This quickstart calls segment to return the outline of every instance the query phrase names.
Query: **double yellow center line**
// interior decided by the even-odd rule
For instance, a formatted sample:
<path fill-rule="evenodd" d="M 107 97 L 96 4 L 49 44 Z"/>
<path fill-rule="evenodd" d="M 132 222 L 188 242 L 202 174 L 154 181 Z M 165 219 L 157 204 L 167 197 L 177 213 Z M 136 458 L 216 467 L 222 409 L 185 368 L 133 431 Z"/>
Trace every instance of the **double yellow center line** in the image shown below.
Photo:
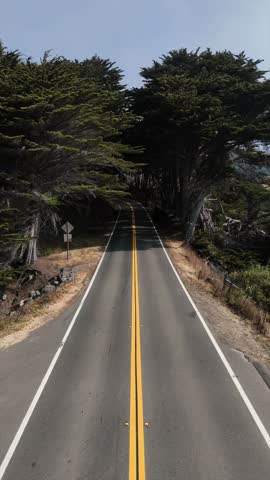
<path fill-rule="evenodd" d="M 131 206 L 132 214 L 132 312 L 131 335 L 131 360 L 130 383 L 130 420 L 129 424 L 130 428 L 129 445 L 129 480 L 145 480 L 145 465 L 144 442 L 144 427 L 143 406 L 142 383 L 141 353 L 140 330 L 139 298 L 138 285 L 138 275 L 136 233 L 136 229 L 134 209 Z"/>

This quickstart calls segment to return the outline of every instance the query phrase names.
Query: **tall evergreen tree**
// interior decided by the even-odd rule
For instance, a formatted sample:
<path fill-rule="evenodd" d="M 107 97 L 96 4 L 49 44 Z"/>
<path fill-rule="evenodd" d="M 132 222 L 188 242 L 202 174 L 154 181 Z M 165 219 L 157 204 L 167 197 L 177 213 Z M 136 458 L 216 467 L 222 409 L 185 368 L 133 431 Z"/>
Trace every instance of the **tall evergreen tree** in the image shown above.
<path fill-rule="evenodd" d="M 119 92 L 100 88 L 100 77 L 94 82 L 94 72 L 91 78 L 78 72 L 81 67 L 60 57 L 50 59 L 47 51 L 40 64 L 33 62 L 29 59 L 25 62 L 18 62 L 15 67 L 5 66 L 0 71 L 0 140 L 2 191 L 1 200 L 3 210 L 7 207 L 14 212 L 13 226 L 21 239 L 12 250 L 12 255 L 18 255 L 24 258 L 26 263 L 32 263 L 37 257 L 37 242 L 41 228 L 50 220 L 56 225 L 58 204 L 74 205 L 83 198 L 87 201 L 94 197 L 99 196 L 110 199 L 124 191 L 120 173 L 128 169 L 128 164 L 123 160 L 123 156 L 129 149 L 121 143 L 121 132 L 131 125 L 132 117 L 126 110 L 114 112 L 110 107 L 115 98 L 118 102 Z M 3 228 L 8 236 L 7 222 L 3 222 Z"/>
<path fill-rule="evenodd" d="M 248 58 L 243 51 L 237 56 L 228 51 L 213 53 L 209 50 L 192 52 L 183 49 L 169 52 L 159 62 L 155 61 L 151 67 L 143 68 L 141 74 L 144 79 L 144 86 L 132 92 L 135 113 L 144 116 L 144 121 L 138 123 L 135 133 L 135 141 L 145 147 L 145 158 L 149 164 L 148 173 L 157 177 L 162 200 L 175 208 L 176 213 L 180 217 L 188 240 L 192 238 L 197 219 L 204 200 L 212 187 L 225 177 L 231 164 L 232 154 L 258 142 L 270 142 L 270 120 L 269 111 L 270 101 L 270 81 L 264 78 L 265 72 L 259 69 L 260 62 Z"/>

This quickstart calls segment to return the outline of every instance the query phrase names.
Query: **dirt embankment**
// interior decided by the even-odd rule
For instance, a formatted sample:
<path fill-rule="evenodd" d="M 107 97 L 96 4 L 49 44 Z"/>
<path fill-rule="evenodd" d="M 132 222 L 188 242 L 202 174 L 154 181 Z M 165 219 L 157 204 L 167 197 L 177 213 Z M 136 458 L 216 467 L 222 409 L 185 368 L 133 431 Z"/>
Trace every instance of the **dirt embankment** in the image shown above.
<path fill-rule="evenodd" d="M 240 351 L 252 362 L 263 362 L 270 370 L 270 343 L 269 328 L 265 335 L 261 335 L 257 330 L 255 325 L 247 319 L 232 312 L 228 307 L 216 293 L 217 289 L 211 282 L 211 277 L 207 280 L 200 277 L 207 277 L 201 274 L 203 268 L 207 268 L 202 260 L 197 256 L 195 252 L 185 245 L 183 241 L 176 239 L 164 239 L 164 244 L 177 270 L 183 279 L 195 302 L 202 314 L 208 321 L 215 336 L 220 342 Z"/>
<path fill-rule="evenodd" d="M 72 279 L 69 281 L 60 285 L 53 291 L 43 295 L 19 310 L 17 314 L 13 316 L 7 316 L 1 320 L 0 339 L 0 349 L 4 349 L 24 339 L 32 331 L 45 323 L 58 317 L 64 310 L 81 292 L 93 274 L 104 250 L 105 241 L 104 237 L 93 240 L 93 246 L 71 250 L 69 260 L 66 259 L 66 252 L 62 251 L 46 256 L 39 258 L 32 267 L 36 270 L 40 272 L 39 281 L 44 283 L 51 278 L 58 274 L 61 269 L 67 269 L 73 272 Z M 20 290 L 20 297 L 27 297 L 34 285 L 30 283 L 25 287 Z M 11 296 L 16 289 L 16 286 L 12 285 L 6 295 Z"/>

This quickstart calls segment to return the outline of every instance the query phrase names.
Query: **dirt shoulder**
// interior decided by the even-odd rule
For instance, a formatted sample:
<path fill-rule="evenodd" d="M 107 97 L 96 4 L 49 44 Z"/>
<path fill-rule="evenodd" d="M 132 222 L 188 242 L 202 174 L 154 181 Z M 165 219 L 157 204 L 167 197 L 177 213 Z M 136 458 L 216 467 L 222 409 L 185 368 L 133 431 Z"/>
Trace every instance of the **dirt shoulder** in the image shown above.
<path fill-rule="evenodd" d="M 39 258 L 32 267 L 41 272 L 42 279 L 48 279 L 59 273 L 60 269 L 66 269 L 67 268 L 73 272 L 72 280 L 62 284 L 52 292 L 42 296 L 26 307 L 15 317 L 7 317 L 2 323 L 2 328 L 0 331 L 0 349 L 5 349 L 14 344 L 23 340 L 33 331 L 46 323 L 59 317 L 64 310 L 78 297 L 92 276 L 101 257 L 104 250 L 105 242 L 104 238 L 96 238 L 93 242 L 93 246 L 73 249 L 70 253 L 70 258 L 67 263 L 66 252 L 63 251 Z M 24 296 L 28 293 L 24 291 Z"/>
<path fill-rule="evenodd" d="M 241 351 L 250 362 L 260 362 L 270 369 L 270 342 L 269 329 L 266 335 L 262 335 L 256 331 L 256 327 L 248 320 L 234 313 L 223 303 L 221 299 L 215 296 L 213 286 L 208 282 L 198 278 L 201 267 L 201 261 L 181 240 L 164 238 L 164 244 L 175 266 L 185 283 L 191 295 L 202 314 L 207 319 L 216 338 L 223 344 L 227 345 L 231 348 Z"/>
<path fill-rule="evenodd" d="M 214 293 L 213 286 L 208 282 L 198 278 L 201 260 L 197 258 L 195 253 L 188 249 L 181 240 L 164 238 L 164 244 L 178 271 L 183 279 L 200 311 L 208 321 L 215 336 L 221 343 L 240 351 L 252 362 L 261 362 L 270 369 L 270 339 L 269 330 L 265 336 L 258 333 L 252 322 L 232 312 Z M 42 297 L 26 308 L 15 318 L 8 318 L 5 322 L 5 327 L 0 332 L 0 349 L 5 349 L 27 337 L 31 332 L 48 322 L 57 318 L 80 294 L 92 276 L 104 250 L 105 242 L 104 237 L 94 239 L 92 246 L 72 250 L 68 265 L 74 272 L 74 280 L 60 286 L 54 292 Z M 41 272 L 42 276 L 47 279 L 58 273 L 60 269 L 67 267 L 66 253 L 62 251 L 39 258 L 33 267 Z"/>

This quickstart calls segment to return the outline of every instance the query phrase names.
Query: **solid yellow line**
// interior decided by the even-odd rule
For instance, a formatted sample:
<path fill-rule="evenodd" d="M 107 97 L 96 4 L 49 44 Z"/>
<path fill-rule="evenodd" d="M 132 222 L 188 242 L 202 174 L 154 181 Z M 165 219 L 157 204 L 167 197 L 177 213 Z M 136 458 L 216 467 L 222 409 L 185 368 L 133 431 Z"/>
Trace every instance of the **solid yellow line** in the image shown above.
<path fill-rule="evenodd" d="M 144 439 L 144 428 L 143 405 L 141 354 L 139 300 L 138 277 L 137 247 L 136 244 L 136 232 L 135 217 L 133 207 L 132 210 L 132 311 L 131 346 L 131 369 L 130 392 L 130 431 L 129 474 L 129 480 L 145 480 L 145 462 Z"/>
<path fill-rule="evenodd" d="M 136 388 L 135 375 L 136 355 L 135 346 L 136 340 L 135 301 L 135 294 L 134 271 L 134 265 L 135 259 L 134 250 L 134 246 L 133 231 L 132 233 L 132 310 L 131 333 L 131 350 L 130 373 L 130 420 L 129 424 L 130 428 L 129 439 L 129 480 L 137 480 L 137 436 L 136 429 L 137 431 L 136 419 L 137 415 L 136 410 Z"/>
<path fill-rule="evenodd" d="M 138 398 L 137 405 L 138 444 L 139 476 L 139 480 L 145 480 L 145 462 L 144 439 L 144 427 L 143 404 L 142 374 L 141 357 L 141 347 L 140 332 L 141 326 L 140 326 L 139 303 L 138 283 L 137 258 L 137 249 L 135 249 L 136 280 L 136 304 L 137 320 L 136 324 L 137 332 L 137 348 L 136 352 L 137 356 L 137 394 Z"/>

